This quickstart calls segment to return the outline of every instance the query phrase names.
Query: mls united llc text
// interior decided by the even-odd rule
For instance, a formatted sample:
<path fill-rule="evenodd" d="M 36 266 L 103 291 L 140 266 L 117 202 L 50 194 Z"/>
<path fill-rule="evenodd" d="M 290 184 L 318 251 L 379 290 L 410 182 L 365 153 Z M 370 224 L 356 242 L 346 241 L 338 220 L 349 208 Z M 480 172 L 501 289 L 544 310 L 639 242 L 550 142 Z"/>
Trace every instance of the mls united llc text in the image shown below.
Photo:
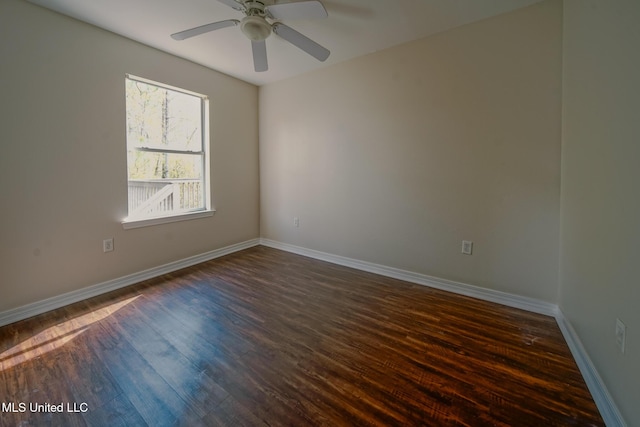
<path fill-rule="evenodd" d="M 62 402 L 58 404 L 47 403 L 5 402 L 1 402 L 1 413 L 23 413 L 27 412 L 36 413 L 60 413 L 64 412 L 69 413 L 83 413 L 89 410 L 87 403 L 83 402 L 82 403 L 70 402 L 66 403 Z"/>

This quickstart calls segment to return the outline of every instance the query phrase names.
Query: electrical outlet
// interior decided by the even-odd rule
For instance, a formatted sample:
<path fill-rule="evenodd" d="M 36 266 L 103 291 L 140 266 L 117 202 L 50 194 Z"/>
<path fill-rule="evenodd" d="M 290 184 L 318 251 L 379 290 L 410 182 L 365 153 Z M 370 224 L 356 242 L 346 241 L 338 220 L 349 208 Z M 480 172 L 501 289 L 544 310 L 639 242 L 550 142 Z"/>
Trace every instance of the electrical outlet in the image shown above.
<path fill-rule="evenodd" d="M 104 240 L 103 241 L 103 252 L 110 252 L 114 250 L 114 245 L 113 238 L 109 238 Z"/>
<path fill-rule="evenodd" d="M 299 219 L 298 217 L 294 217 L 293 219 L 293 223 L 296 228 L 298 228 L 300 224 Z"/>
<path fill-rule="evenodd" d="M 462 243 L 462 254 L 471 255 L 472 255 L 473 243 L 474 242 L 470 241 L 463 240 Z"/>
<path fill-rule="evenodd" d="M 623 352 L 623 355 L 625 351 L 626 331 L 626 326 L 620 319 L 616 319 L 616 330 L 615 328 L 616 340 L 617 344 L 622 354 Z"/>

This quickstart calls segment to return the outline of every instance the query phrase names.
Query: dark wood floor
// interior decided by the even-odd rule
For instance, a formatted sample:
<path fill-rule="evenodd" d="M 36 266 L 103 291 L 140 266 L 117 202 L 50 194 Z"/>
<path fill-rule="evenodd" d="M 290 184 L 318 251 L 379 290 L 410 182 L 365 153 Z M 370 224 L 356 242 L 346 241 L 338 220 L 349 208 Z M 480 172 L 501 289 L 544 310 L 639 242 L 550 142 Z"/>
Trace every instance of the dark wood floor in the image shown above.
<path fill-rule="evenodd" d="M 0 402 L 4 404 L 0 425 L 118 426 L 150 425 L 299 426 L 311 425 L 440 426 L 603 426 L 603 422 L 554 319 L 326 263 L 264 247 L 256 247 L 4 327 L 0 329 Z M 31 412 L 31 404 L 63 404 L 63 413 Z M 17 412 L 7 412 L 11 402 Z"/>

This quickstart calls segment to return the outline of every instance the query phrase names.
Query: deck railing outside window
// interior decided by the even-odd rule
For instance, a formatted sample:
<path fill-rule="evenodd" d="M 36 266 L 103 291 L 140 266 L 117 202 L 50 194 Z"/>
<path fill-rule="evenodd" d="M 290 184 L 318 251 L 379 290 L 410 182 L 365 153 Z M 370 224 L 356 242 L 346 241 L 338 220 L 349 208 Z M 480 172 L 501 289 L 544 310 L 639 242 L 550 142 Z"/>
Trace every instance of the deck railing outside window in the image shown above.
<path fill-rule="evenodd" d="M 129 180 L 128 202 L 129 206 L 130 217 L 153 216 L 161 216 L 168 214 L 198 210 L 203 207 L 203 198 L 201 181 L 193 179 L 157 179 L 155 180 Z"/>

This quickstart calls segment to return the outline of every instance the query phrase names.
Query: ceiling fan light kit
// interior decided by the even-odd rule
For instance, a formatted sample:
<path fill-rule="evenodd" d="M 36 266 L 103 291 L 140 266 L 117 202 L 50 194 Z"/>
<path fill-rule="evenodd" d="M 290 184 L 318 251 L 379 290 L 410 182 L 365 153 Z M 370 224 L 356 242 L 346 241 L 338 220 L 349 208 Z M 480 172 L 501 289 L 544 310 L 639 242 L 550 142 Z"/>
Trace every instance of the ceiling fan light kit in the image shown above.
<path fill-rule="evenodd" d="M 186 30 L 170 35 L 175 40 L 183 40 L 212 31 L 239 24 L 242 32 L 252 43 L 252 47 L 255 72 L 268 71 L 265 39 L 269 37 L 272 31 L 279 36 L 320 61 L 324 61 L 330 56 L 330 51 L 292 28 L 282 23 L 282 19 L 311 19 L 324 18 L 328 16 L 326 10 L 320 1 L 312 0 L 290 3 L 277 4 L 266 6 L 262 2 L 254 0 L 241 1 L 237 0 L 217 0 L 222 3 L 246 15 L 242 20 L 232 19 L 211 23 Z"/>
<path fill-rule="evenodd" d="M 271 33 L 271 24 L 268 23 L 265 18 L 258 16 L 247 16 L 242 19 L 240 24 L 241 30 L 250 40 L 254 41 L 258 41 L 265 40 Z"/>

